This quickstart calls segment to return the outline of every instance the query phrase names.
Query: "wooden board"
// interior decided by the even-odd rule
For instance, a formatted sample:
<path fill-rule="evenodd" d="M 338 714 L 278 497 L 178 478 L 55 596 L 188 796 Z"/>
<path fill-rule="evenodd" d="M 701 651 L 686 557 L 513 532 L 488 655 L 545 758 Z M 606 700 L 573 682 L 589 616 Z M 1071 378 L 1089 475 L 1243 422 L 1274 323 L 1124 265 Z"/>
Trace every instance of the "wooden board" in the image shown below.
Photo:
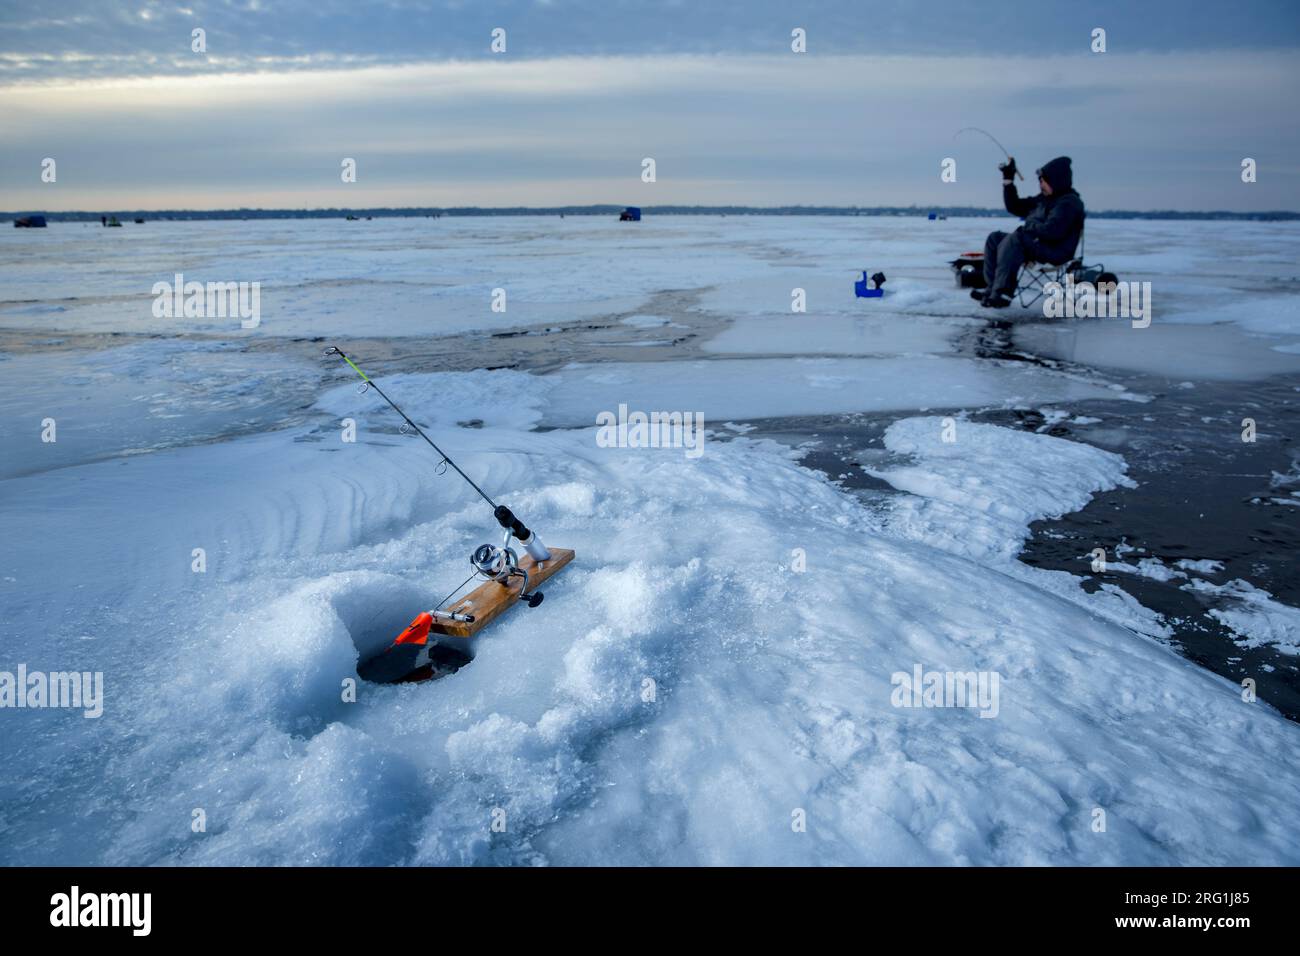
<path fill-rule="evenodd" d="M 430 632 L 460 638 L 470 638 L 519 600 L 523 579 L 514 576 L 508 585 L 488 580 L 458 602 L 448 607 L 449 612 L 473 615 L 475 619 L 471 624 L 435 618 Z M 575 558 L 574 550 L 559 548 L 550 548 L 552 559 L 537 564 L 526 552 L 519 562 L 519 567 L 529 572 L 529 594 Z"/>

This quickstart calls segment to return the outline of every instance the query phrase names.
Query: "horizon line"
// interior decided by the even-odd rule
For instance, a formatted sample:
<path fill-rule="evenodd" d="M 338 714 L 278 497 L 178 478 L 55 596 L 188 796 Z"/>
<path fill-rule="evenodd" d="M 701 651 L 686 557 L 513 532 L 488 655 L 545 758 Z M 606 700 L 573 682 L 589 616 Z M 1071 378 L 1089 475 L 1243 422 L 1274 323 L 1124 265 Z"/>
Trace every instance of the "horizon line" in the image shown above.
<path fill-rule="evenodd" d="M 210 209 L 165 208 L 155 209 L 120 207 L 108 209 L 41 212 L 36 210 L 0 211 L 0 222 L 41 215 L 48 221 L 92 221 L 111 216 L 139 218 L 145 216 L 168 220 L 333 218 L 351 215 L 390 218 L 413 218 L 434 216 L 572 215 L 611 215 L 627 208 L 638 208 L 651 215 L 929 215 L 981 218 L 1010 215 L 1000 207 L 952 206 L 884 206 L 784 204 L 771 206 L 662 204 L 657 206 L 629 206 L 606 203 L 601 204 L 542 206 L 408 206 L 346 207 L 328 206 L 306 207 L 225 207 Z M 1277 220 L 1300 220 L 1300 211 L 1282 210 L 1235 211 L 1231 210 L 1115 209 L 1087 211 L 1089 218 L 1155 218 Z"/>

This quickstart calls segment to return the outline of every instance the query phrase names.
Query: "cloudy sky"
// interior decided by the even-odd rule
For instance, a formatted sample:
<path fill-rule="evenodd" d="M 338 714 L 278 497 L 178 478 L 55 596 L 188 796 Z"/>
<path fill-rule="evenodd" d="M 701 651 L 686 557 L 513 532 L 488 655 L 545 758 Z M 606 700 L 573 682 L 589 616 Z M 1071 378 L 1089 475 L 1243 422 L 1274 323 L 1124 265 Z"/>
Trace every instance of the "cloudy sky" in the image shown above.
<path fill-rule="evenodd" d="M 225 0 L 221 2 L 7 1 L 0 11 L 0 210 L 632 203 L 903 205 L 998 205 L 997 149 L 981 136 L 955 131 L 974 124 L 994 132 L 1028 170 L 1062 152 L 1075 158 L 1077 186 L 1093 209 L 1300 209 L 1300 55 L 1300 3 L 1284 0 L 1097 2 L 867 2 L 528 0 L 510 3 Z M 1258 183 L 1241 183 L 1244 157 L 1258 162 Z M 340 162 L 357 160 L 357 183 L 341 182 Z M 657 183 L 640 181 L 644 157 L 656 159 Z M 807 53 L 791 52 L 791 30 L 806 30 Z M 57 162 L 57 183 L 40 182 L 45 157 Z M 941 162 L 957 160 L 957 182 L 940 181 Z M 1092 30 L 1106 30 L 1106 53 L 1092 53 Z M 506 52 L 490 51 L 494 28 L 505 29 Z M 206 31 L 206 53 L 190 50 L 195 28 Z"/>

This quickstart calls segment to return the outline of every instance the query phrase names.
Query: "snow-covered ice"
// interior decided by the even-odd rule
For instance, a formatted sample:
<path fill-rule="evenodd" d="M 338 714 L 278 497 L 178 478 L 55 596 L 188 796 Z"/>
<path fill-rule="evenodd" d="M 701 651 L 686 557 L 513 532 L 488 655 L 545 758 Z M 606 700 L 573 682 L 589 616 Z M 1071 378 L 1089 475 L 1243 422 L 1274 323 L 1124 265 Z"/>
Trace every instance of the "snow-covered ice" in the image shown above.
<path fill-rule="evenodd" d="M 1128 482 L 1120 455 L 1048 436 L 962 420 L 929 417 L 902 419 L 889 426 L 884 437 L 885 448 L 896 454 L 916 458 L 916 462 L 867 471 L 910 495 L 895 500 L 889 520 L 896 532 L 976 560 L 1016 556 L 1032 521 L 1081 509 L 1095 493 Z"/>
<path fill-rule="evenodd" d="M 963 331 L 982 324 L 971 318 L 939 319 L 918 316 L 902 323 L 896 313 L 872 315 L 811 315 L 805 314 L 757 317 L 736 323 L 705 344 L 706 351 L 737 354 L 830 354 L 834 355 L 913 354 L 947 353 L 954 351 L 951 340 Z"/>
<path fill-rule="evenodd" d="M 183 235 L 184 263 L 143 233 L 132 255 L 92 230 L 71 247 L 92 264 L 73 281 L 42 258 L 5 259 L 0 324 L 32 335 L 154 331 L 142 280 L 204 263 L 221 279 L 373 283 L 332 298 L 336 313 L 268 313 L 263 329 L 212 339 L 135 338 L 90 349 L 16 351 L 4 359 L 0 398 L 8 428 L 0 510 L 0 666 L 104 671 L 105 714 L 94 721 L 59 710 L 5 710 L 0 717 L 0 863 L 363 864 L 1295 864 L 1300 861 L 1300 727 L 1169 648 L 1160 619 L 1113 585 L 1085 594 L 1076 575 L 1027 567 L 1014 559 L 1031 521 L 1083 507 L 1093 494 L 1129 482 L 1121 455 L 1057 437 L 967 420 L 961 410 L 1142 399 L 1101 376 L 980 359 L 953 348 L 971 314 L 938 261 L 975 243 L 995 222 L 681 219 L 639 230 L 594 221 L 146 224 Z M 432 685 L 359 685 L 355 704 L 343 699 L 357 661 L 465 577 L 470 549 L 498 535 L 485 507 L 369 394 L 270 339 L 319 334 L 408 338 L 513 327 L 563 312 L 570 318 L 717 319 L 714 351 L 665 362 L 563 362 L 533 371 L 405 372 L 383 376 L 384 387 L 490 492 L 578 561 L 551 582 L 540 608 L 512 610 L 478 640 L 473 664 Z M 798 461 L 798 452 L 729 424 L 768 416 L 896 410 L 873 474 L 898 491 L 874 509 Z M 670 449 L 601 448 L 593 415 L 619 407 L 703 412 L 714 433 L 697 459 Z M 998 675 L 996 717 L 968 707 L 896 707 L 897 675 L 923 671 Z M 1171 236 L 1170 275 L 1228 230 L 1265 243 L 1274 233 L 1248 225 L 1140 224 L 1143 237 Z M 1292 627 L 1291 609 L 1237 586 L 1224 624 L 1251 634 Z M 897 296 L 816 310 L 817 294 L 878 265 Z M 809 289 L 810 312 L 785 318 L 791 284 Z M 810 332 L 807 347 L 781 347 L 780 321 Z M 497 282 L 510 285 L 510 312 L 493 314 L 486 303 Z M 32 440 L 45 416 L 59 419 L 59 443 Z M 693 290 L 673 311 L 651 304 L 667 290 Z M 1088 241 L 1103 247 L 1119 226 L 1100 222 Z M 60 390 L 45 384 L 72 364 L 79 377 Z M 357 442 L 341 441 L 342 418 L 357 420 Z M 420 314 L 406 296 L 448 306 Z"/>
<path fill-rule="evenodd" d="M 899 356 L 886 361 L 853 358 L 741 359 L 717 361 L 599 364 L 574 364 L 555 373 L 544 423 L 555 426 L 575 426 L 592 423 L 597 412 L 616 409 L 621 402 L 633 409 L 701 412 L 709 423 L 729 418 L 764 417 L 957 406 L 1009 406 L 1052 400 L 1115 398 L 1120 394 L 1102 385 L 1055 372 L 1018 369 L 960 358 Z M 1140 400 L 1140 396 L 1122 393 L 1124 397 Z"/>

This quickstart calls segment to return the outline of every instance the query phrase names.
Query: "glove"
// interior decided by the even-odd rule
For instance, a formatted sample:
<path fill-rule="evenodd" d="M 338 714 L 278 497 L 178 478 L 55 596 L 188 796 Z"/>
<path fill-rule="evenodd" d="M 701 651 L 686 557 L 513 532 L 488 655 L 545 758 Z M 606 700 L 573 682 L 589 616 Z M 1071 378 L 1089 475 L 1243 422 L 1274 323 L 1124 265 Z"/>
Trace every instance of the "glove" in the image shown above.
<path fill-rule="evenodd" d="M 1007 162 L 998 166 L 999 170 L 1003 173 L 1003 179 L 1008 181 L 1013 179 L 1017 173 L 1017 169 L 1015 161 L 1013 157 L 1009 157 Z"/>

